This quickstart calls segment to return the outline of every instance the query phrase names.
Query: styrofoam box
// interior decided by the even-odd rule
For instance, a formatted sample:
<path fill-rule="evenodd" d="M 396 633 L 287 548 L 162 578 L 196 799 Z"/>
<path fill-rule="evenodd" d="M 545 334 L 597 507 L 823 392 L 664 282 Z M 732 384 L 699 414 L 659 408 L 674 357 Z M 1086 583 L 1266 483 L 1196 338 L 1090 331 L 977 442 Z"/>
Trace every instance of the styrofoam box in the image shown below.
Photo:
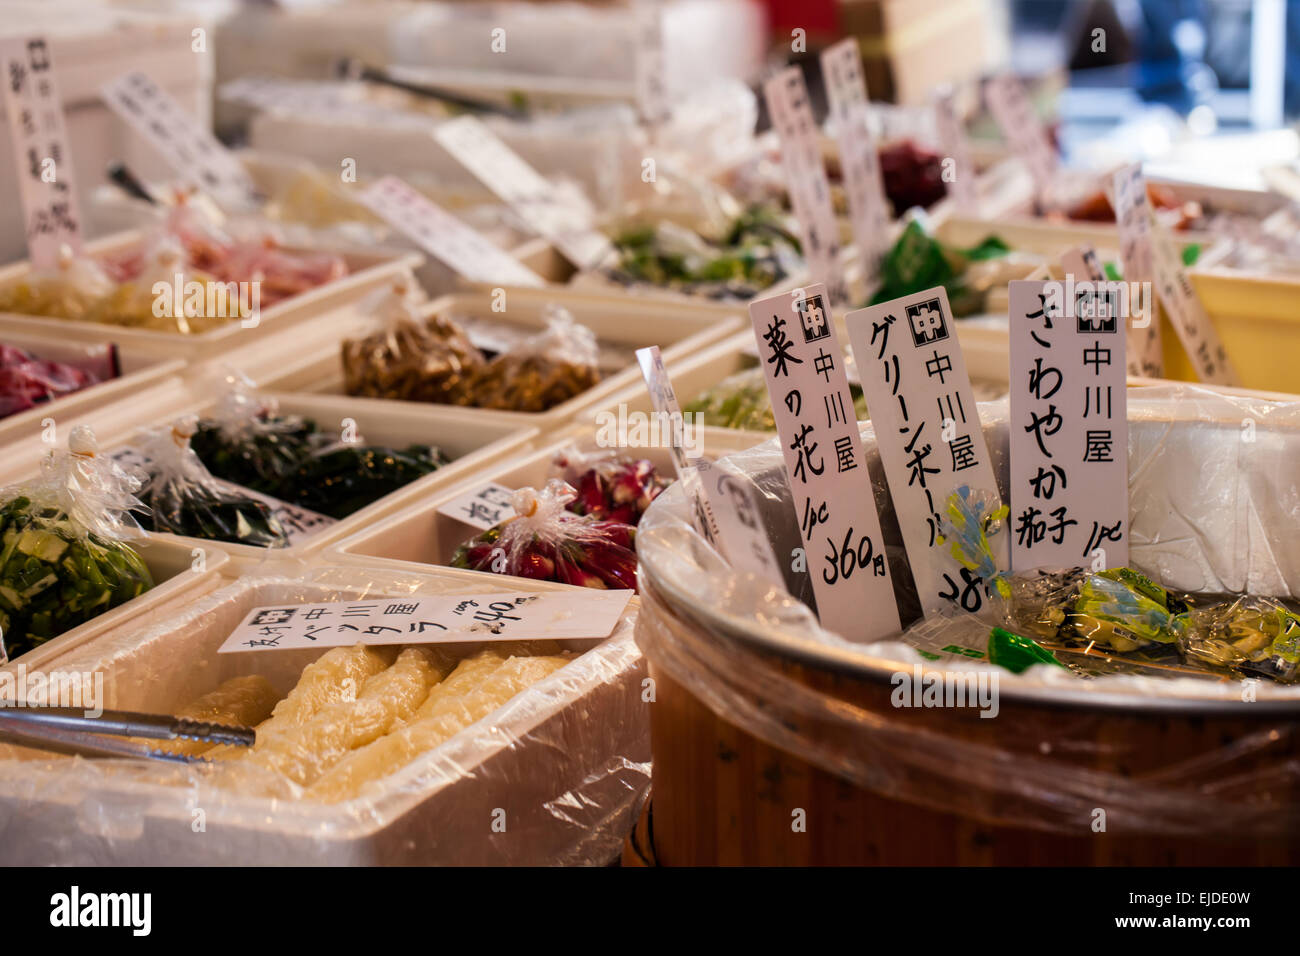
<path fill-rule="evenodd" d="M 638 689 L 645 669 L 632 638 L 635 600 L 609 640 L 561 643 L 586 652 L 482 720 L 420 757 L 361 798 L 335 805 L 236 795 L 209 785 L 198 769 L 150 767 L 153 778 L 118 765 L 96 774 L 85 761 L 52 758 L 33 750 L 0 745 L 0 862 L 7 864 L 217 865 L 530 864 L 605 862 L 616 857 L 648 785 L 649 721 Z M 323 650 L 221 654 L 215 652 L 246 613 L 257 606 L 352 600 L 370 596 L 520 591 L 516 583 L 488 575 L 392 573 L 353 567 L 318 567 L 304 580 L 246 577 L 189 606 L 172 605 L 172 618 L 146 630 L 124 627 L 42 663 L 49 670 L 103 673 L 107 708 L 167 713 L 235 676 L 262 673 L 282 695 L 292 688 L 301 672 Z M 492 808 L 506 809 L 508 832 L 493 834 L 488 816 Z M 197 834 L 192 827 L 195 806 L 204 810 L 205 830 Z M 535 580 L 522 590 L 555 590 Z"/>
<path fill-rule="evenodd" d="M 103 103 L 98 91 L 101 85 L 131 70 L 142 68 L 181 105 L 205 125 L 209 122 L 213 68 L 211 54 L 193 51 L 192 30 L 207 26 L 204 18 L 167 11 L 146 12 L 88 0 L 9 0 L 4 7 L 6 33 L 17 30 L 49 37 L 65 117 L 75 181 L 84 217 L 93 189 L 106 181 L 106 166 L 112 161 L 124 161 L 136 174 L 150 178 L 170 174 L 166 161 Z M 25 230 L 7 119 L 0 119 L 0 262 L 19 260 L 26 252 Z"/>
<path fill-rule="evenodd" d="M 287 251 L 333 251 L 343 256 L 349 274 L 262 310 L 258 326 L 245 329 L 239 320 L 232 320 L 217 329 L 190 335 L 56 318 L 0 313 L 0 337 L 11 332 L 31 332 L 80 341 L 100 342 L 111 341 L 122 345 L 137 344 L 162 354 L 192 359 L 209 359 L 215 355 L 253 342 L 281 327 L 344 310 L 378 286 L 414 269 L 423 260 L 420 254 L 390 250 L 381 251 L 346 248 L 298 250 L 286 246 Z M 124 253 L 143 240 L 138 232 L 127 232 L 88 243 L 85 251 L 92 255 L 113 255 Z M 30 264 L 25 261 L 0 268 L 0 286 L 14 282 L 30 273 Z"/>
<path fill-rule="evenodd" d="M 478 417 L 473 428 L 467 428 L 460 409 L 448 406 L 386 408 L 363 405 L 351 398 L 266 393 L 283 414 L 296 414 L 314 420 L 324 429 L 340 431 L 350 419 L 363 442 L 401 448 L 418 442 L 438 446 L 452 459 L 450 463 L 287 548 L 270 549 L 235 543 L 149 532 L 148 538 L 190 551 L 221 552 L 246 562 L 303 560 L 325 546 L 440 488 L 450 486 L 526 444 L 537 432 L 512 420 L 489 413 Z M 102 453 L 110 454 L 120 446 L 134 446 L 141 430 L 166 426 L 184 414 L 206 415 L 215 410 L 221 389 L 216 370 L 202 370 L 186 386 L 174 381 L 75 419 L 60 420 L 60 438 L 72 424 L 87 424 L 94 430 Z M 21 481 L 34 473 L 34 457 L 49 447 L 32 440 L 19 448 L 0 468 L 0 483 Z"/>
<path fill-rule="evenodd" d="M 445 566 L 458 546 L 478 533 L 475 529 L 453 518 L 438 513 L 438 509 L 459 497 L 491 482 L 513 489 L 525 487 L 542 488 L 552 475 L 551 464 L 558 453 L 574 447 L 586 452 L 599 451 L 590 428 L 574 427 L 549 443 L 512 459 L 495 463 L 456 485 L 429 495 L 399 512 L 328 547 L 324 553 L 330 559 L 396 569 L 410 569 L 417 565 Z M 617 448 L 618 453 L 649 459 L 661 475 L 673 477 L 675 473 L 668 449 L 663 447 Z M 705 442 L 704 457 L 713 458 L 752 446 L 755 442 L 746 433 L 736 433 Z M 530 579 L 492 574 L 494 578 L 522 583 Z"/>
<path fill-rule="evenodd" d="M 736 307 L 724 308 L 687 303 L 668 305 L 609 295 L 583 294 L 566 290 L 541 290 L 507 286 L 504 290 L 505 311 L 492 311 L 499 297 L 486 290 L 457 293 L 440 297 L 427 305 L 427 313 L 472 318 L 534 330 L 545 329 L 545 307 L 555 304 L 571 312 L 576 322 L 593 330 L 603 351 L 612 349 L 619 368 L 579 395 L 542 413 L 496 411 L 459 406 L 455 412 L 463 425 L 470 427 L 481 418 L 511 420 L 521 427 L 549 427 L 565 421 L 642 378 L 632 352 L 641 347 L 659 345 L 666 359 L 691 354 L 741 327 L 743 311 Z M 266 387 L 277 391 L 332 395 L 344 395 L 340 336 L 302 353 L 294 361 L 278 358 L 273 368 L 259 378 Z M 375 414 L 412 414 L 415 409 L 446 407 L 424 403 L 368 398 L 350 398 L 350 407 L 371 409 Z"/>
<path fill-rule="evenodd" d="M 0 419 L 0 445 L 38 439 L 47 419 L 66 420 L 74 418 L 86 408 L 106 405 L 150 386 L 166 377 L 177 375 L 184 366 L 181 360 L 167 358 L 141 346 L 132 344 L 117 349 L 121 375 Z M 75 363 L 85 358 L 89 349 L 102 349 L 102 346 L 67 341 L 55 332 L 33 333 L 6 331 L 0 333 L 0 342 L 26 350 L 40 359 Z"/>
<path fill-rule="evenodd" d="M 500 248 L 510 250 L 526 242 L 527 235 L 512 226 L 512 214 L 485 188 L 448 191 L 426 177 L 412 176 L 407 181 L 447 210 L 455 213 Z M 419 248 L 378 221 L 372 225 L 359 220 L 314 229 L 304 224 L 277 220 L 266 225 L 287 244 L 313 245 L 334 242 L 407 251 Z M 142 229 L 158 221 L 159 208 L 141 199 L 128 195 L 114 184 L 98 187 L 85 214 L 94 221 L 97 234 Z M 268 197 L 280 196 L 315 170 L 311 163 L 297 157 L 245 150 L 237 154 L 259 194 Z M 459 275 L 436 259 L 428 258 L 416 271 L 416 277 L 426 291 L 436 295 L 454 290 L 459 284 Z M 156 196 L 166 196 L 183 184 L 169 179 L 149 185 Z M 366 186 L 364 180 L 338 187 L 359 194 Z"/>

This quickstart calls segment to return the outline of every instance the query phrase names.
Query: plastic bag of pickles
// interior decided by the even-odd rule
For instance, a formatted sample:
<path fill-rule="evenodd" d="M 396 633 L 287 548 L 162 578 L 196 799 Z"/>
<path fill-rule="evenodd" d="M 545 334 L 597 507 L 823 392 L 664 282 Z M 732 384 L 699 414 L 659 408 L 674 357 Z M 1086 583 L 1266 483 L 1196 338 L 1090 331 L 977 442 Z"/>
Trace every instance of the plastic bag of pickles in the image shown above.
<path fill-rule="evenodd" d="M 636 590 L 635 528 L 623 522 L 575 513 L 568 508 L 578 495 L 573 488 L 560 479 L 551 479 L 541 491 L 526 487 L 515 491 L 512 500 L 515 516 L 479 534 L 459 547 L 449 563 L 454 567 L 533 578 L 598 589 Z"/>
<path fill-rule="evenodd" d="M 463 327 L 453 317 L 437 314 L 421 317 L 418 306 L 399 283 L 375 309 L 381 326 L 374 332 L 342 343 L 342 361 L 346 390 L 349 395 L 535 413 L 544 412 L 586 391 L 600 381 L 598 345 L 593 331 L 577 323 L 568 311 L 552 305 L 546 309 L 544 328 L 492 356 L 475 346 Z"/>
<path fill-rule="evenodd" d="M 200 460 L 215 477 L 340 520 L 446 464 L 449 459 L 436 447 L 415 445 L 402 449 L 366 444 L 360 439 L 344 441 L 339 435 L 322 431 L 315 422 L 298 416 L 279 414 L 274 404 L 257 395 L 247 381 L 234 374 L 228 378 L 228 389 L 211 417 L 200 421 L 191 443 Z"/>
<path fill-rule="evenodd" d="M 157 430 L 146 436 L 143 450 L 148 459 L 149 476 L 140 496 L 146 508 L 139 513 L 140 523 L 149 530 L 265 548 L 285 547 L 290 543 L 288 534 L 266 504 L 216 480 L 192 449 L 190 442 L 197 428 L 197 420 L 191 416 L 180 419 L 170 427 Z"/>
<path fill-rule="evenodd" d="M 140 532 L 129 512 L 141 506 L 135 495 L 141 484 L 109 459 L 98 457 L 95 438 L 89 429 L 80 425 L 71 431 L 68 451 L 53 451 L 43 461 L 40 475 L 34 480 L 5 489 L 0 495 L 0 624 L 3 657 L 15 657 L 137 596 L 154 586 L 151 572 L 128 542 Z"/>

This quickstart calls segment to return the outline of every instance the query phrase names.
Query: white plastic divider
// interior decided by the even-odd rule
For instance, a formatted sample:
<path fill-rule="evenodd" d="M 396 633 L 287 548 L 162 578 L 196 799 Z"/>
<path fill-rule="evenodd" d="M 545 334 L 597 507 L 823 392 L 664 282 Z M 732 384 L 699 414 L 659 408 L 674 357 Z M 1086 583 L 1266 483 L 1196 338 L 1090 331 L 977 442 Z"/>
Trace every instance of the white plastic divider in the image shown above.
<path fill-rule="evenodd" d="M 319 552 L 323 547 L 439 489 L 455 483 L 527 445 L 538 433 L 514 420 L 490 413 L 477 416 L 473 427 L 468 429 L 460 408 L 444 406 L 393 409 L 361 404 L 348 397 L 263 393 L 278 404 L 281 413 L 303 415 L 329 430 L 342 430 L 345 418 L 353 420 L 358 437 L 365 443 L 403 447 L 417 443 L 439 446 L 453 459 L 448 464 L 288 548 L 271 549 L 148 531 L 147 539 L 183 549 L 186 555 L 197 549 L 210 556 L 215 551 L 239 560 L 240 564 L 300 562 Z M 174 378 L 123 401 L 86 411 L 79 416 L 59 419 L 55 437 L 62 447 L 72 426 L 87 425 L 94 430 L 102 454 L 111 454 L 118 448 L 135 444 L 141 430 L 166 426 L 182 415 L 211 413 L 219 402 L 217 369 L 203 369 L 186 383 Z M 0 484 L 14 484 L 35 475 L 39 460 L 51 447 L 36 436 L 8 449 L 11 453 L 0 466 Z"/>
<path fill-rule="evenodd" d="M 167 377 L 180 374 L 184 366 L 183 360 L 167 357 L 145 344 L 128 344 L 117 349 L 121 375 L 0 419 L 0 447 L 13 442 L 38 439 L 45 420 L 52 418 L 56 421 L 74 418 L 85 408 L 105 405 L 149 387 Z M 24 349 L 42 360 L 75 363 L 85 359 L 91 349 L 102 349 L 104 344 L 72 341 L 58 334 L 57 328 L 38 331 L 0 331 L 0 343 Z"/>
<path fill-rule="evenodd" d="M 527 486 L 541 489 L 551 474 L 551 464 L 557 454 L 572 446 L 587 452 L 599 450 L 590 428 L 578 423 L 535 446 L 531 451 L 482 469 L 454 486 L 444 487 L 367 528 L 335 542 L 322 553 L 325 560 L 397 569 L 426 569 L 431 566 L 445 567 L 457 547 L 478 533 L 476 529 L 440 513 L 438 509 L 477 488 L 493 482 L 515 490 Z M 610 450 L 652 461 L 659 473 L 670 478 L 676 477 L 667 447 L 621 447 Z M 735 433 L 704 444 L 704 458 L 714 458 L 750 447 L 755 443 L 747 433 Z M 465 572 L 507 581 L 527 582 L 531 579 L 479 572 Z"/>
<path fill-rule="evenodd" d="M 284 248 L 290 252 L 335 252 L 343 257 L 349 270 L 347 276 L 299 294 L 261 311 L 258 326 L 246 328 L 235 318 L 220 327 L 201 333 L 189 335 L 67 319 L 0 313 L 0 337 L 15 331 L 53 335 L 69 340 L 96 342 L 113 341 L 121 345 L 140 345 L 164 354 L 198 361 L 249 344 L 274 330 L 347 309 L 373 289 L 418 266 L 424 259 L 419 253 L 390 250 L 370 250 L 323 245 L 313 249 Z M 138 231 L 109 236 L 86 245 L 86 253 L 93 255 L 114 255 L 126 252 L 140 243 L 144 235 Z M 0 268 L 0 286 L 16 282 L 31 272 L 28 260 Z"/>
<path fill-rule="evenodd" d="M 153 865 L 547 864 L 606 861 L 616 856 L 648 784 L 649 739 L 646 707 L 638 690 L 645 669 L 631 634 L 639 604 L 634 598 L 610 638 L 602 642 L 560 642 L 581 653 L 573 661 L 351 800 L 335 805 L 218 790 L 209 776 L 177 764 L 152 764 L 132 774 L 14 746 L 0 745 L 0 818 L 7 820 L 6 862 Z M 234 676 L 261 674 L 282 694 L 294 686 L 303 667 L 322 652 L 300 651 L 218 654 L 217 650 L 252 607 L 395 596 L 521 591 L 542 593 L 566 587 L 542 582 L 446 571 L 315 565 L 299 578 L 250 575 L 196 601 L 174 602 L 147 627 L 124 627 L 44 657 L 43 668 L 104 675 L 105 707 L 166 713 Z M 486 807 L 509 807 L 511 840 L 484 840 L 477 822 Z M 195 839 L 191 826 L 196 798 L 218 839 Z M 582 806 L 556 809 L 554 801 L 579 796 Z"/>
<path fill-rule="evenodd" d="M 427 305 L 424 313 L 468 317 L 531 331 L 545 329 L 545 310 L 549 304 L 566 308 L 578 323 L 592 329 L 603 352 L 613 349 L 621 367 L 584 392 L 544 412 L 534 413 L 455 407 L 461 423 L 471 429 L 480 421 L 510 421 L 517 427 L 554 428 L 641 379 L 633 352 L 638 348 L 659 344 L 666 358 L 691 355 L 742 327 L 742 311 L 737 307 L 703 307 L 696 303 L 628 300 L 606 294 L 585 294 L 569 290 L 546 290 L 506 287 L 497 292 L 484 289 L 441 296 Z M 327 334 L 322 326 L 312 349 L 302 349 L 288 362 L 269 352 L 259 356 L 246 349 L 240 356 L 246 369 L 267 389 L 279 392 L 344 397 L 341 340 L 362 331 L 361 323 L 333 323 Z M 349 407 L 369 410 L 370 414 L 414 415 L 454 406 L 387 399 L 348 397 Z M 504 311 L 492 310 L 498 302 L 504 305 Z"/>

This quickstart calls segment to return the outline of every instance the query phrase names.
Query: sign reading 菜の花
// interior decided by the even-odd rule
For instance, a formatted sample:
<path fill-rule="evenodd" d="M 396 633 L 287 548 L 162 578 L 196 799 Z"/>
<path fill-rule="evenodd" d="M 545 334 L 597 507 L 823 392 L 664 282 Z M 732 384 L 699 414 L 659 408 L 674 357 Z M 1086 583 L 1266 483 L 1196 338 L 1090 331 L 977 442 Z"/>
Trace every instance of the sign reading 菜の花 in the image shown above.
<path fill-rule="evenodd" d="M 853 401 L 845 370 L 845 357 L 836 335 L 826 286 L 817 284 L 790 294 L 779 294 L 751 303 L 749 309 L 791 489 L 792 500 L 822 625 L 850 640 L 873 640 L 897 633 L 900 624 L 893 585 Z"/>

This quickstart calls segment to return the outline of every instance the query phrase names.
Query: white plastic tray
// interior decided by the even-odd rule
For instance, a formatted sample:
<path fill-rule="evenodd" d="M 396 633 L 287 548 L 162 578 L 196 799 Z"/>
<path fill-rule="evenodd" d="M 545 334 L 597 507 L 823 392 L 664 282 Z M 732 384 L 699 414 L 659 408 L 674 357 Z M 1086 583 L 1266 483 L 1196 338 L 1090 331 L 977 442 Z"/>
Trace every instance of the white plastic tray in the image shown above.
<path fill-rule="evenodd" d="M 338 805 L 238 796 L 213 788 L 199 773 L 179 767 L 112 768 L 104 774 L 88 763 L 0 744 L 0 820 L 4 820 L 0 864 L 161 865 L 545 864 L 607 862 L 616 857 L 649 782 L 648 715 L 639 690 L 644 668 L 632 638 L 635 600 L 612 637 L 387 779 L 382 790 Z M 173 605 L 171 619 L 147 630 L 122 629 L 45 661 L 47 669 L 104 673 L 106 707 L 166 712 L 236 675 L 262 673 L 283 694 L 318 651 L 217 655 L 216 650 L 249 609 L 262 605 L 357 599 L 364 595 L 462 593 L 520 589 L 515 581 L 486 575 L 394 574 L 354 567 L 317 568 L 303 580 L 248 577 L 186 607 Z M 492 832 L 495 808 L 505 811 L 506 833 Z M 550 591 L 555 587 L 531 581 L 523 590 Z M 203 811 L 203 828 L 195 829 L 196 809 Z"/>

